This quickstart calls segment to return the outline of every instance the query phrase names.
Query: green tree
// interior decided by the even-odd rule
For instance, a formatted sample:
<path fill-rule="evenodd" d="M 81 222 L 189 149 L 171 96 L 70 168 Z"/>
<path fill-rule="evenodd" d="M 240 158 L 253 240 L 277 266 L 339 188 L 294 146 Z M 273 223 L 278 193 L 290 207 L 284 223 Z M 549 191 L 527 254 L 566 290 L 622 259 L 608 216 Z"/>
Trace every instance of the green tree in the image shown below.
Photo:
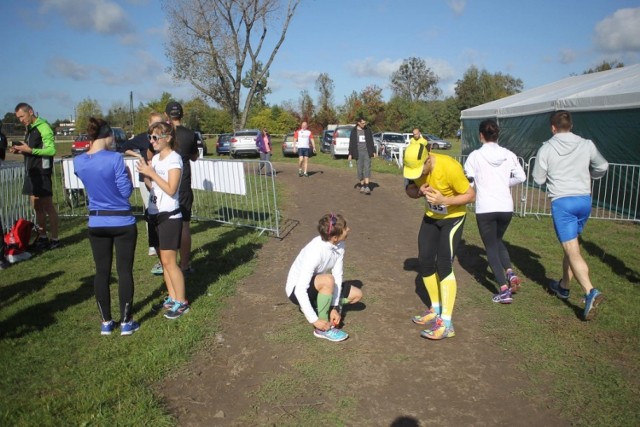
<path fill-rule="evenodd" d="M 333 99 L 334 83 L 327 73 L 321 73 L 318 77 L 315 84 L 316 89 L 319 93 L 318 102 L 318 110 L 314 121 L 325 130 L 328 124 L 336 123 L 337 119 L 337 115 L 333 103 Z"/>
<path fill-rule="evenodd" d="M 480 71 L 477 67 L 471 66 L 464 74 L 462 79 L 456 82 L 455 91 L 459 110 L 463 110 L 469 108 L 521 92 L 523 88 L 523 83 L 521 79 L 517 79 L 507 74 L 498 73 L 492 74 L 484 70 Z"/>
<path fill-rule="evenodd" d="M 604 60 L 602 62 L 594 67 L 584 71 L 582 74 L 586 74 L 595 73 L 603 71 L 607 71 L 616 68 L 620 68 L 625 67 L 623 63 L 617 60 L 608 61 Z"/>
<path fill-rule="evenodd" d="M 105 118 L 106 121 L 112 126 L 125 128 L 129 128 L 130 117 L 129 116 L 129 108 L 122 102 L 115 102 L 109 109 Z"/>
<path fill-rule="evenodd" d="M 103 116 L 102 110 L 100 105 L 98 101 L 90 98 L 86 98 L 77 104 L 76 109 L 76 131 L 79 133 L 85 133 L 88 123 L 90 117 L 102 118 Z"/>
<path fill-rule="evenodd" d="M 305 121 L 311 123 L 314 116 L 314 109 L 315 109 L 313 101 L 308 91 L 303 89 L 300 93 L 299 103 L 300 121 Z"/>
<path fill-rule="evenodd" d="M 413 57 L 404 60 L 397 71 L 392 73 L 390 86 L 395 96 L 407 99 L 413 101 L 435 99 L 441 94 L 441 90 L 437 86 L 439 78 L 427 65 L 424 59 Z"/>
<path fill-rule="evenodd" d="M 188 81 L 200 92 L 230 113 L 235 128 L 245 127 L 254 96 L 264 80 L 285 37 L 288 27 L 300 0 L 289 0 L 284 14 L 280 0 L 163 0 L 163 5 L 169 24 L 170 36 L 166 52 L 171 64 L 171 73 L 178 79 Z M 266 36 L 269 30 L 276 27 L 279 22 L 283 24 L 273 38 Z M 244 103 L 241 107 L 243 79 L 251 84 L 244 95 Z M 274 46 L 266 47 L 264 40 L 274 41 Z"/>

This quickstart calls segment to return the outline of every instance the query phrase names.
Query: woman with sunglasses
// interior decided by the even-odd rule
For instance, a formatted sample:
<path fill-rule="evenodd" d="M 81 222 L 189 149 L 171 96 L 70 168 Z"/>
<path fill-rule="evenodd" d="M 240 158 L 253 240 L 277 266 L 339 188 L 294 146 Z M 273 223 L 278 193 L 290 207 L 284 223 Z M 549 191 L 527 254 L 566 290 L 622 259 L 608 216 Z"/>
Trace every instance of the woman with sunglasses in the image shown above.
<path fill-rule="evenodd" d="M 145 176 L 145 185 L 150 189 L 149 204 L 146 217 L 149 223 L 149 245 L 158 248 L 160 260 L 162 264 L 164 280 L 167 286 L 168 296 L 163 303 L 163 307 L 167 310 L 164 315 L 167 319 L 176 319 L 188 312 L 190 307 L 186 298 L 184 276 L 177 262 L 177 255 L 180 247 L 182 227 L 182 216 L 179 204 L 179 188 L 183 165 L 181 156 L 175 151 L 175 130 L 172 125 L 165 122 L 152 123 L 149 129 L 149 136 L 153 149 L 156 153 L 153 157 L 150 165 L 139 161 L 136 169 Z"/>
<path fill-rule="evenodd" d="M 475 201 L 475 192 L 465 175 L 461 164 L 450 156 L 431 153 L 431 146 L 420 143 L 412 143 L 406 149 L 404 155 L 404 176 L 406 180 L 406 194 L 413 199 L 425 199 L 425 209 L 418 237 L 419 263 L 420 274 L 430 299 L 431 306 L 424 314 L 412 317 L 412 321 L 427 328 L 421 332 L 421 336 L 429 339 L 438 340 L 455 336 L 452 320 L 452 316 L 457 290 L 457 284 L 453 269 L 453 260 L 461 237 L 466 214 L 466 204 Z"/>
<path fill-rule="evenodd" d="M 121 335 L 131 335 L 139 329 L 139 324 L 133 320 L 132 314 L 134 289 L 133 266 L 137 235 L 136 221 L 132 213 L 129 198 L 133 191 L 133 186 L 130 174 L 120 154 L 109 150 L 113 142 L 112 130 L 103 119 L 90 118 L 86 131 L 91 141 L 89 151 L 74 158 L 73 162 L 75 174 L 82 180 L 89 199 L 89 209 L 88 232 L 95 265 L 94 290 L 99 311 L 102 318 L 101 335 L 111 335 L 116 325 L 112 318 L 109 286 L 113 257 L 113 251 L 115 246 L 116 266 L 118 277 L 121 321 L 120 326 Z"/>

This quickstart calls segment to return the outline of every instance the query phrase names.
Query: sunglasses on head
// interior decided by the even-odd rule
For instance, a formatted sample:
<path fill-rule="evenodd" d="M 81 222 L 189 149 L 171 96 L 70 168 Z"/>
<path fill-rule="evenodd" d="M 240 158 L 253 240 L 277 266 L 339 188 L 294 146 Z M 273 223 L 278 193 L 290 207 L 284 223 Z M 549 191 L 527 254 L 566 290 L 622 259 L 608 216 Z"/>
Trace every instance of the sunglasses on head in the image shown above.
<path fill-rule="evenodd" d="M 336 224 L 337 222 L 337 218 L 335 214 L 331 212 L 330 217 L 329 226 L 328 230 L 328 234 L 331 235 L 331 232 L 333 228 Z"/>

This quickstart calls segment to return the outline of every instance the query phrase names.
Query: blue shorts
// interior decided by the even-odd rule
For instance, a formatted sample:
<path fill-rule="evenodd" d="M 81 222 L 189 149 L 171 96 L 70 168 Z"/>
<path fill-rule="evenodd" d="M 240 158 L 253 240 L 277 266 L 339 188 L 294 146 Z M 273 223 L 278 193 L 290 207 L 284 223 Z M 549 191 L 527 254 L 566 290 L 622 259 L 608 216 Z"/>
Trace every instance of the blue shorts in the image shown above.
<path fill-rule="evenodd" d="M 584 196 L 571 196 L 559 198 L 551 202 L 551 210 L 554 227 L 557 236 L 560 242 L 563 243 L 577 238 L 582 232 L 590 215 L 591 211 L 592 200 L 589 194 Z"/>
<path fill-rule="evenodd" d="M 310 148 L 298 148 L 298 156 L 301 157 L 309 157 L 310 153 Z"/>

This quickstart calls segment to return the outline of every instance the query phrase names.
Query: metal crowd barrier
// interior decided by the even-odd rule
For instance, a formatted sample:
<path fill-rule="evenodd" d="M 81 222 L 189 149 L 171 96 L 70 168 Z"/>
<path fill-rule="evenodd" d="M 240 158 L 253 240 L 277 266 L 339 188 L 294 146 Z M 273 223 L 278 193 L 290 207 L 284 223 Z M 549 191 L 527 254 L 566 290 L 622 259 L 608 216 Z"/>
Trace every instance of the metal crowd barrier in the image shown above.
<path fill-rule="evenodd" d="M 193 220 L 212 221 L 229 224 L 236 226 L 253 228 L 260 231 L 273 233 L 276 237 L 280 237 L 280 215 L 277 205 L 275 182 L 275 176 L 264 173 L 273 167 L 271 163 L 258 160 L 231 160 L 203 159 L 191 163 L 192 173 L 192 186 L 194 193 Z M 81 180 L 74 174 L 72 158 L 56 159 L 52 178 L 54 195 L 54 203 L 60 217 L 79 217 L 88 215 L 88 199 Z M 4 165 L 0 172 L 0 185 L 2 222 L 6 232 L 18 217 L 34 218 L 28 197 L 21 194 L 24 177 L 24 166 L 20 164 Z M 145 210 L 140 193 L 136 188 L 130 199 L 134 214 L 142 216 Z M 135 167 L 136 159 L 126 157 L 125 162 L 134 177 L 134 186 L 144 185 L 138 181 Z"/>

